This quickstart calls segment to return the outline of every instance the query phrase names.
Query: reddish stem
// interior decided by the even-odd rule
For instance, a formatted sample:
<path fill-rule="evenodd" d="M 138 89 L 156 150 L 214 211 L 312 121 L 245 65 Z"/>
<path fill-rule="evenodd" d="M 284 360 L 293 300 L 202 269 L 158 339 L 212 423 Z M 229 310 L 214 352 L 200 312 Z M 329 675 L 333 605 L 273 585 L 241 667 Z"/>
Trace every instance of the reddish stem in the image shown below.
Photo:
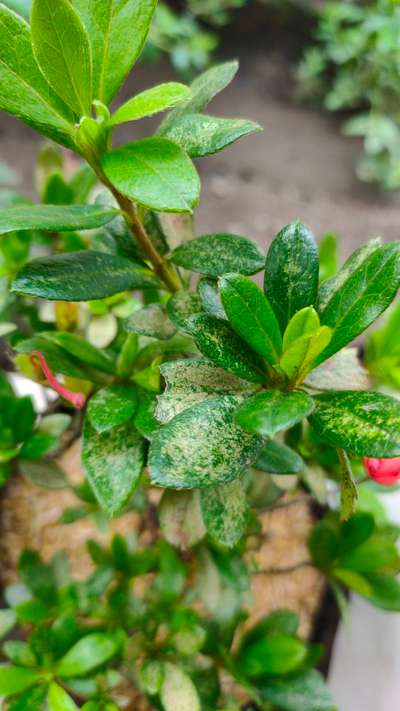
<path fill-rule="evenodd" d="M 32 363 L 36 364 L 36 361 L 39 361 L 40 366 L 50 386 L 62 397 L 73 405 L 76 409 L 80 410 L 84 408 L 87 399 L 83 393 L 76 393 L 69 390 L 60 383 L 48 365 L 43 355 L 38 350 L 31 353 L 31 359 Z"/>

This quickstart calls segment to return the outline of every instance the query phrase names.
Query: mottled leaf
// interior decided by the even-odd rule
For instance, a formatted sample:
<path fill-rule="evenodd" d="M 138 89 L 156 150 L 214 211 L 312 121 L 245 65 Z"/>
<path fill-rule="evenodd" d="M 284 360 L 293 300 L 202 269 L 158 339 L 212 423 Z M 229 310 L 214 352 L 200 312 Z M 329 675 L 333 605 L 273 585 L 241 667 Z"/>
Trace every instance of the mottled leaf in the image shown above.
<path fill-rule="evenodd" d="M 199 114 L 186 114 L 174 121 L 170 128 L 163 131 L 163 135 L 178 144 L 193 158 L 197 158 L 213 154 L 223 149 L 249 133 L 262 130 L 258 123 L 243 119 L 229 119 L 210 116 Z"/>
<path fill-rule="evenodd" d="M 171 261 L 177 265 L 193 271 L 215 277 L 230 272 L 237 272 L 241 274 L 250 275 L 260 271 L 264 264 L 264 257 L 257 244 L 244 237 L 232 234 L 218 233 L 198 237 L 187 242 L 174 250 L 170 256 Z"/>
<path fill-rule="evenodd" d="M 180 290 L 168 301 L 167 308 L 168 315 L 172 322 L 180 329 L 184 331 L 188 329 L 188 322 L 191 317 L 196 314 L 203 311 L 203 307 L 199 296 L 195 293 L 190 291 Z"/>
<path fill-rule="evenodd" d="M 93 205 L 32 205 L 13 206 L 0 210 L 0 235 L 15 231 L 34 230 L 42 230 L 54 232 L 59 231 L 71 231 L 92 229 L 103 226 L 115 218 L 118 214 L 118 210 L 108 207 Z"/>
<path fill-rule="evenodd" d="M 209 315 L 223 320 L 227 320 L 227 318 L 221 299 L 218 288 L 218 284 L 216 280 L 211 278 L 203 277 L 198 282 L 197 290 L 204 309 Z"/>
<path fill-rule="evenodd" d="M 99 433 L 104 432 L 124 423 L 133 417 L 137 406 L 137 392 L 135 387 L 129 384 L 112 384 L 100 390 L 91 397 L 87 411 L 87 415 L 94 429 Z"/>
<path fill-rule="evenodd" d="M 204 536 L 206 532 L 204 525 L 200 507 L 200 497 L 198 491 L 182 491 L 166 490 L 163 495 L 158 510 L 160 525 L 162 533 L 165 538 L 170 544 L 185 550 L 197 544 Z"/>
<path fill-rule="evenodd" d="M 258 688 L 263 698 L 284 711 L 299 711 L 304 708 L 308 711 L 333 711 L 335 704 L 330 692 L 321 674 L 315 670 L 311 669 L 286 679 L 270 679 L 258 684 Z"/>
<path fill-rule="evenodd" d="M 315 407 L 313 399 L 304 392 L 283 392 L 276 390 L 265 390 L 247 399 L 240 405 L 235 414 L 235 418 L 238 424 L 248 432 L 257 433 L 263 436 L 273 437 L 277 432 L 290 427 L 312 413 Z"/>
<path fill-rule="evenodd" d="M 176 328 L 168 317 L 165 306 L 158 304 L 150 304 L 150 305 L 136 311 L 127 319 L 124 322 L 124 329 L 129 332 L 135 333 L 164 340 L 171 338 L 176 332 Z"/>
<path fill-rule="evenodd" d="M 237 479 L 221 486 L 209 487 L 201 490 L 201 509 L 205 526 L 211 538 L 221 545 L 229 548 L 235 546 L 244 534 L 247 526 L 249 513 L 245 491 L 241 479 Z"/>
<path fill-rule="evenodd" d="M 166 661 L 164 665 L 164 678 L 160 693 L 160 698 L 164 711 L 201 711 L 201 703 L 196 688 L 188 675 L 179 667 Z"/>
<path fill-rule="evenodd" d="M 333 356 L 318 367 L 308 374 L 304 384 L 316 390 L 367 390 L 370 386 L 370 380 L 367 371 L 361 363 L 356 348 L 346 348 Z"/>

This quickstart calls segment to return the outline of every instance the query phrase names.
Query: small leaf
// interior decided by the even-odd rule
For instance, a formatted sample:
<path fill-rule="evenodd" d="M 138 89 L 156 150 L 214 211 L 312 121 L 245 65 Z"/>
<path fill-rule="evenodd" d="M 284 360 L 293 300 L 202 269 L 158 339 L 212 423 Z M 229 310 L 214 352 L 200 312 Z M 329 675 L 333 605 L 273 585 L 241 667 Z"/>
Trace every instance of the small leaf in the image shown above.
<path fill-rule="evenodd" d="M 277 442 L 271 439 L 265 443 L 257 461 L 255 467 L 265 472 L 272 474 L 297 474 L 302 472 L 304 468 L 304 463 L 302 459 L 296 452 L 285 445 Z"/>
<path fill-rule="evenodd" d="M 40 352 L 45 359 L 48 366 L 56 373 L 65 375 L 81 379 L 91 379 L 91 374 L 89 369 L 70 355 L 54 342 L 45 337 L 38 335 L 26 340 L 19 342 L 15 348 L 16 352 L 22 354 L 29 354 L 35 352 Z"/>
<path fill-rule="evenodd" d="M 176 329 L 174 325 L 169 319 L 165 307 L 160 304 L 150 304 L 150 305 L 136 311 L 127 319 L 124 322 L 124 328 L 126 331 L 160 339 L 161 340 L 168 340 L 176 333 Z"/>
<path fill-rule="evenodd" d="M 80 639 L 62 658 L 59 662 L 57 668 L 57 674 L 62 678 L 69 678 L 83 675 L 88 673 L 100 666 L 116 655 L 119 649 L 120 642 L 116 635 L 101 633 L 92 633 Z"/>
<path fill-rule="evenodd" d="M 184 488 L 200 488 L 229 482 L 236 478 L 246 466 L 250 464 L 257 458 L 262 442 L 260 438 L 247 434 L 233 422 L 233 415 L 239 399 L 232 396 L 222 396 L 207 400 L 184 411 L 155 433 L 151 445 L 149 457 L 149 464 L 151 479 L 154 485 L 179 489 Z"/>
<path fill-rule="evenodd" d="M 341 449 L 337 449 L 337 451 L 341 467 L 341 519 L 347 521 L 355 512 L 358 496 L 357 487 L 353 475 L 350 461 L 346 452 Z"/>
<path fill-rule="evenodd" d="M 286 393 L 276 390 L 267 390 L 252 396 L 244 401 L 236 411 L 235 416 L 237 423 L 247 431 L 265 436 L 272 437 L 279 431 L 289 428 L 309 415 L 314 410 L 315 406 L 313 399 L 303 392 L 290 392 Z"/>
<path fill-rule="evenodd" d="M 260 271 L 264 264 L 264 257 L 257 244 L 244 237 L 232 234 L 218 233 L 203 236 L 190 240 L 173 251 L 170 256 L 171 261 L 177 265 L 193 271 L 215 277 L 230 272 L 237 272 L 241 274 L 250 275 Z"/>
<path fill-rule="evenodd" d="M 315 396 L 316 409 L 310 417 L 310 422 L 320 436 L 334 446 L 361 455 L 371 457 L 393 457 L 400 456 L 400 402 L 390 397 L 376 392 L 338 391 L 331 391 Z"/>
<path fill-rule="evenodd" d="M 338 258 L 337 254 L 338 242 L 337 236 L 333 233 L 329 232 L 324 234 L 320 241 L 318 246 L 320 265 L 320 282 L 323 282 L 335 275 L 338 267 Z"/>
<path fill-rule="evenodd" d="M 92 100 L 92 67 L 88 35 L 79 16 L 75 11 L 68 0 L 33 0 L 31 15 L 32 44 L 34 53 L 39 66 L 44 76 L 55 91 L 78 116 L 90 115 Z"/>
<path fill-rule="evenodd" d="M 140 265 L 118 256 L 88 250 L 80 252 L 75 252 L 36 259 L 27 264 L 19 273 L 12 285 L 12 291 L 50 300 L 77 301 L 87 301 L 105 298 L 129 289 L 144 288 L 157 286 L 158 282 L 153 276 L 151 272 Z"/>
<path fill-rule="evenodd" d="M 300 711 L 300 709 L 307 709 L 307 711 L 331 711 L 335 708 L 335 704 L 331 694 L 321 674 L 314 669 L 303 671 L 303 672 L 287 679 L 270 679 L 258 684 L 258 688 L 263 698 L 284 711 Z"/>
<path fill-rule="evenodd" d="M 62 687 L 55 683 L 52 683 L 49 688 L 48 696 L 47 700 L 49 711 L 78 711 L 78 708 L 75 703 L 71 697 Z"/>
<path fill-rule="evenodd" d="M 191 92 L 189 88 L 182 84 L 174 82 L 168 82 L 144 91 L 130 99 L 116 110 L 111 120 L 111 125 L 115 125 L 135 120 L 158 113 L 174 106 L 190 98 Z"/>
<path fill-rule="evenodd" d="M 10 661 L 19 666 L 28 667 L 33 667 L 37 666 L 37 660 L 28 643 L 18 640 L 9 640 L 4 643 L 3 648 L 5 655 Z"/>
<path fill-rule="evenodd" d="M 161 531 L 166 540 L 172 545 L 180 548 L 186 550 L 195 545 L 203 538 L 206 532 L 203 521 L 200 506 L 199 491 L 182 491 L 166 490 L 163 495 L 158 510 Z"/>
<path fill-rule="evenodd" d="M 0 696 L 10 696 L 21 692 L 28 688 L 41 679 L 43 675 L 38 671 L 31 669 L 20 667 L 5 665 L 0 667 Z"/>
<path fill-rule="evenodd" d="M 93 205 L 31 205 L 29 206 L 13 206 L 0 210 L 0 235 L 15 231 L 36 230 L 42 230 L 54 232 L 58 231 L 62 232 L 91 229 L 103 226 L 115 218 L 119 211 L 113 208 Z"/>
<path fill-rule="evenodd" d="M 203 311 L 202 303 L 198 295 L 190 291 L 180 290 L 168 301 L 167 308 L 168 315 L 172 322 L 180 329 L 184 331 L 188 330 L 188 322 L 191 317 L 196 314 Z"/>
<path fill-rule="evenodd" d="M 100 390 L 90 399 L 87 411 L 87 415 L 93 428 L 99 433 L 105 432 L 117 426 L 121 425 L 133 417 L 137 407 L 137 395 L 135 386 L 127 384 L 121 385 L 115 384 L 106 387 Z"/>
<path fill-rule="evenodd" d="M 268 676 L 277 676 L 287 674 L 297 669 L 305 662 L 307 654 L 307 647 L 299 640 L 293 637 L 279 635 L 269 638 L 264 638 L 246 646 L 239 655 L 238 660 L 240 670 L 243 674 L 251 679 L 258 679 Z"/>
<path fill-rule="evenodd" d="M 326 326 L 321 326 L 315 333 L 303 336 L 294 340 L 288 348 L 284 352 L 279 362 L 279 366 L 289 379 L 295 382 L 302 382 L 308 371 L 311 370 L 319 355 L 326 347 L 332 339 L 332 329 Z"/>
<path fill-rule="evenodd" d="M 203 515 L 204 523 L 209 534 L 218 544 L 230 548 L 236 545 L 244 534 L 247 526 L 249 513 L 246 496 L 242 481 L 239 478 L 231 482 L 220 486 L 206 488 L 201 491 L 201 510 Z"/>
<path fill-rule="evenodd" d="M 160 696 L 161 701 L 164 711 L 201 711 L 201 703 L 196 688 L 190 678 L 179 667 L 168 662 L 164 663 L 164 678 L 161 689 Z"/>
<path fill-rule="evenodd" d="M 16 623 L 17 619 L 15 611 L 11 609 L 0 609 L 0 640 L 4 637 L 12 630 Z"/>
<path fill-rule="evenodd" d="M 221 298 L 219 293 L 217 281 L 211 278 L 204 277 L 199 280 L 197 288 L 199 296 L 201 300 L 203 308 L 209 315 L 224 320 L 228 320 L 222 304 Z"/>
<path fill-rule="evenodd" d="M 19 695 L 17 700 L 13 701 L 8 707 L 8 711 L 42 711 L 47 695 L 47 686 L 40 684 L 30 689 L 21 695 Z"/>
<path fill-rule="evenodd" d="M 142 439 L 132 423 L 124 424 L 102 433 L 96 433 L 86 418 L 83 436 L 82 459 L 86 475 L 100 505 L 110 517 L 118 515 L 128 502 L 138 484 L 144 461 L 144 448 Z"/>
<path fill-rule="evenodd" d="M 18 455 L 23 459 L 30 460 L 37 460 L 56 449 L 58 445 L 58 438 L 48 433 L 34 432 L 23 444 Z"/>
<path fill-rule="evenodd" d="M 199 114 L 186 114 L 174 122 L 170 128 L 161 134 L 178 144 L 193 158 L 197 158 L 213 154 L 222 150 L 244 136 L 256 131 L 262 130 L 258 123 L 242 119 L 228 119 Z"/>
<path fill-rule="evenodd" d="M 312 306 L 310 306 L 302 309 L 294 314 L 290 320 L 285 330 L 283 337 L 283 349 L 286 351 L 295 341 L 304 336 L 309 336 L 315 334 L 318 330 L 320 326 L 320 320 L 318 314 Z"/>
<path fill-rule="evenodd" d="M 315 303 L 317 296 L 319 269 L 318 251 L 312 234 L 305 225 L 298 221 L 289 224 L 281 230 L 272 243 L 267 255 L 265 270 L 264 290 L 275 312 L 283 332 L 292 316 L 298 311 L 305 307 Z"/>
<path fill-rule="evenodd" d="M 162 138 L 145 138 L 112 151 L 106 154 L 102 162 L 102 167 L 107 177 L 121 193 L 145 206 L 159 211 L 191 213 L 198 202 L 200 191 L 200 182 L 196 171 L 191 161 L 181 148 L 169 140 Z"/>

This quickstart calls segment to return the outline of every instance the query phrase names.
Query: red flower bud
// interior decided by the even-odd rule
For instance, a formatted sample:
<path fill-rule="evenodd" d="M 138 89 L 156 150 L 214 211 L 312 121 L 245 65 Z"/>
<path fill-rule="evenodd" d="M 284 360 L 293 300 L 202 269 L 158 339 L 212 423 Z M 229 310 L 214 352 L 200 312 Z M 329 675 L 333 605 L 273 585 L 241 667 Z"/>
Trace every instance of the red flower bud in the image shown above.
<path fill-rule="evenodd" d="M 400 458 L 390 458 L 386 459 L 380 458 L 373 458 L 365 457 L 363 460 L 364 467 L 369 477 L 376 482 L 382 485 L 389 486 L 394 486 L 400 479 Z"/>
<path fill-rule="evenodd" d="M 69 390 L 59 383 L 56 377 L 48 365 L 43 355 L 38 351 L 36 351 L 31 353 L 31 359 L 33 363 L 37 360 L 50 386 L 62 397 L 71 403 L 75 408 L 79 410 L 84 408 L 87 399 L 83 393 L 76 393 Z"/>

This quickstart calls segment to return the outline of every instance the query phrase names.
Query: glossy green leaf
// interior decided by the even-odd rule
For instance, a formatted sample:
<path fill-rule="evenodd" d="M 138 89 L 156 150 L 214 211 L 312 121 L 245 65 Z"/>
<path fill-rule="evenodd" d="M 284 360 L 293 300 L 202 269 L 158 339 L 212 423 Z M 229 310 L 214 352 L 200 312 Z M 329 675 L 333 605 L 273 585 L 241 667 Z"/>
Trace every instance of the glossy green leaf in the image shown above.
<path fill-rule="evenodd" d="M 18 466 L 20 471 L 24 477 L 37 486 L 44 488 L 55 490 L 64 489 L 69 487 L 69 482 L 63 470 L 57 462 L 53 460 L 44 460 L 40 461 L 19 461 Z"/>
<path fill-rule="evenodd" d="M 230 272 L 237 272 L 241 274 L 250 275 L 260 271 L 264 264 L 264 257 L 257 244 L 244 237 L 232 234 L 218 233 L 203 236 L 190 240 L 173 251 L 170 256 L 171 261 L 177 265 L 193 271 L 215 277 Z"/>
<path fill-rule="evenodd" d="M 283 711 L 300 711 L 300 709 L 308 711 L 333 711 L 335 704 L 332 696 L 321 674 L 314 669 L 303 671 L 303 672 L 287 679 L 270 679 L 257 685 L 262 697 Z"/>
<path fill-rule="evenodd" d="M 152 440 L 149 457 L 149 466 L 152 483 L 158 486 L 177 488 L 201 488 L 226 483 L 235 479 L 243 469 L 257 458 L 262 442 L 258 437 L 247 434 L 233 422 L 233 414 L 238 403 L 238 398 L 231 396 L 222 396 L 207 400 L 184 411 L 175 417 L 171 421 L 156 432 Z"/>
<path fill-rule="evenodd" d="M 103 170 L 108 178 L 122 194 L 145 206 L 159 211 L 191 213 L 198 202 L 200 191 L 200 183 L 198 175 L 190 159 L 178 145 L 166 139 L 157 137 L 143 139 L 116 149 L 106 154 L 102 162 Z"/>
<path fill-rule="evenodd" d="M 158 282 L 149 270 L 129 260 L 113 255 L 88 250 L 86 251 L 74 252 L 36 259 L 27 264 L 19 273 L 12 285 L 12 291 L 50 300 L 79 301 L 87 301 L 105 298 L 129 289 L 157 286 Z"/>
<path fill-rule="evenodd" d="M 268 376 L 263 371 L 263 362 L 231 328 L 227 323 L 204 314 L 199 314 L 191 318 L 189 323 L 190 331 L 200 352 L 220 367 L 240 378 L 257 383 L 265 382 Z"/>
<path fill-rule="evenodd" d="M 0 10 L 0 18 L 2 33 L 2 41 L 0 47 L 0 108 L 5 111 L 17 117 L 41 133 L 68 147 L 73 145 L 71 133 L 73 128 L 74 116 L 53 91 L 47 83 L 39 69 L 33 55 L 29 28 L 25 21 L 1 3 Z"/>
<path fill-rule="evenodd" d="M 53 332 L 49 331 L 41 334 L 47 339 L 55 343 L 79 361 L 95 369 L 110 375 L 115 374 L 115 365 L 111 358 L 103 351 L 95 347 L 84 338 L 77 334 L 61 331 L 57 331 Z"/>
<path fill-rule="evenodd" d="M 32 45 L 35 57 L 42 73 L 50 85 L 66 104 L 79 116 L 90 115 L 92 100 L 92 66 L 88 35 L 79 16 L 68 0 L 33 0 L 31 18 Z"/>
<path fill-rule="evenodd" d="M 90 425 L 89 420 L 85 419 L 82 454 L 83 466 L 90 485 L 100 505 L 109 516 L 117 516 L 127 504 L 139 481 L 144 462 L 144 447 L 143 440 L 133 424 L 129 422 L 101 433 L 97 433 Z"/>
<path fill-rule="evenodd" d="M 115 218 L 118 214 L 118 210 L 108 207 L 93 205 L 34 205 L 26 206 L 13 206 L 0 210 L 0 235 L 15 231 L 34 230 L 42 230 L 54 232 L 61 231 L 71 231 L 92 229 L 103 226 Z"/>
<path fill-rule="evenodd" d="M 284 332 L 283 339 L 283 349 L 286 351 L 298 338 L 315 334 L 318 330 L 320 326 L 320 320 L 318 315 L 313 306 L 308 306 L 295 313 L 290 320 Z"/>
<path fill-rule="evenodd" d="M 298 311 L 307 306 L 315 304 L 317 295 L 319 272 L 319 261 L 317 248 L 312 234 L 307 227 L 300 222 L 296 221 L 283 228 L 275 238 L 267 254 L 265 270 L 264 289 L 277 317 L 283 332 L 292 316 Z"/>
<path fill-rule="evenodd" d="M 176 328 L 168 317 L 165 306 L 158 304 L 150 304 L 150 305 L 136 311 L 127 319 L 124 322 L 124 328 L 126 331 L 160 339 L 161 340 L 167 340 L 173 336 L 176 332 Z"/>
<path fill-rule="evenodd" d="M 281 430 L 287 429 L 311 414 L 315 407 L 313 399 L 304 392 L 283 392 L 276 390 L 266 390 L 250 397 L 243 402 L 236 411 L 235 416 L 237 423 L 247 431 L 265 436 L 272 437 Z"/>
<path fill-rule="evenodd" d="M 363 260 L 358 260 L 354 269 L 344 266 L 328 294 L 325 294 L 322 303 L 320 297 L 320 313 L 321 323 L 333 328 L 333 337 L 327 347 L 320 355 L 317 360 L 321 362 L 335 353 L 354 339 L 376 320 L 390 304 L 397 294 L 400 284 L 400 242 L 395 242 L 378 248 L 367 254 Z"/>
<path fill-rule="evenodd" d="M 306 659 L 307 653 L 307 648 L 300 640 L 287 636 L 279 635 L 269 638 L 265 638 L 246 646 L 239 655 L 238 662 L 240 666 L 241 673 L 252 679 L 268 676 L 275 676 L 287 674 L 299 668 Z"/>
<path fill-rule="evenodd" d="M 190 89 L 183 84 L 172 82 L 168 82 L 144 91 L 130 99 L 116 110 L 111 120 L 111 125 L 115 125 L 135 120 L 158 113 L 174 106 L 180 103 L 184 100 L 190 98 L 191 94 Z"/>
<path fill-rule="evenodd" d="M 199 297 L 195 292 L 180 290 L 168 301 L 167 308 L 168 315 L 172 322 L 180 329 L 184 331 L 188 330 L 188 322 L 191 317 L 196 314 L 203 311 L 202 303 Z"/>
<path fill-rule="evenodd" d="M 230 119 L 215 117 L 198 113 L 196 114 L 185 114 L 180 118 L 174 121 L 170 128 L 163 132 L 164 136 L 177 143 L 193 158 L 197 158 L 213 154 L 222 150 L 244 136 L 256 131 L 262 130 L 258 123 L 243 119 Z"/>
<path fill-rule="evenodd" d="M 48 433 L 34 432 L 23 444 L 18 455 L 23 459 L 35 461 L 48 454 L 55 451 L 59 444 L 58 438 Z"/>
<path fill-rule="evenodd" d="M 293 341 L 288 348 L 284 352 L 279 362 L 279 366 L 289 379 L 298 382 L 302 382 L 309 370 L 311 370 L 318 357 L 330 342 L 332 338 L 332 329 L 326 326 L 320 326 L 316 332 L 309 335 L 302 336 Z"/>
<path fill-rule="evenodd" d="M 124 423 L 133 417 L 137 407 L 137 392 L 134 386 L 127 384 L 122 385 L 114 384 L 106 387 L 100 390 L 91 397 L 87 411 L 87 415 L 93 428 L 99 433 L 105 432 Z"/>
<path fill-rule="evenodd" d="M 49 711 L 78 711 L 78 708 L 75 703 L 71 697 L 62 687 L 55 683 L 52 683 L 49 688 L 48 696 L 47 700 Z"/>
<path fill-rule="evenodd" d="M 302 459 L 296 452 L 285 445 L 271 439 L 265 443 L 255 465 L 256 469 L 273 474 L 297 474 L 302 472 L 304 468 L 304 463 Z"/>
<path fill-rule="evenodd" d="M 0 696 L 9 696 L 23 691 L 41 679 L 43 675 L 39 671 L 27 668 L 5 665 L 0 667 Z"/>
<path fill-rule="evenodd" d="M 400 403 L 389 396 L 373 392 L 341 391 L 332 391 L 320 394 L 315 397 L 316 409 L 310 417 L 310 422 L 320 436 L 332 445 L 357 454 L 370 457 L 393 457 L 400 456 Z"/>
<path fill-rule="evenodd" d="M 338 566 L 358 572 L 362 574 L 367 573 L 375 573 L 379 574 L 392 573 L 397 573 L 400 566 L 400 560 L 398 551 L 395 543 L 385 534 L 376 534 L 371 536 L 365 541 L 351 550 L 341 554 L 338 562 Z"/>
<path fill-rule="evenodd" d="M 59 662 L 57 668 L 57 674 L 62 678 L 69 678 L 83 675 L 100 666 L 116 655 L 120 645 L 119 639 L 114 635 L 103 633 L 92 633 L 80 639 L 62 658 Z"/>
<path fill-rule="evenodd" d="M 198 292 L 203 308 L 209 315 L 224 320 L 228 320 L 224 309 L 222 303 L 218 288 L 218 284 L 216 280 L 212 278 L 202 277 L 199 281 L 197 287 Z"/>
<path fill-rule="evenodd" d="M 195 686 L 189 676 L 179 667 L 167 661 L 164 665 L 164 677 L 160 693 L 161 704 L 164 711 L 201 711 L 201 703 Z"/>
<path fill-rule="evenodd" d="M 320 282 L 323 282 L 335 275 L 338 267 L 338 240 L 336 234 L 329 232 L 324 234 L 319 243 L 318 246 L 320 265 Z"/>
<path fill-rule="evenodd" d="M 245 491 L 241 479 L 238 478 L 233 481 L 223 485 L 202 489 L 201 494 L 201 509 L 205 526 L 212 539 L 221 545 L 230 548 L 236 545 L 244 534 L 247 526 L 249 513 Z"/>
<path fill-rule="evenodd" d="M 157 1 L 153 0 L 104 0 L 97 2 L 90 0 L 73 0 L 73 5 L 80 14 L 84 22 L 91 44 L 93 63 L 93 87 L 94 97 L 109 105 L 115 95 L 140 54 L 147 36 Z"/>
<path fill-rule="evenodd" d="M 222 303 L 226 314 L 235 332 L 257 353 L 272 365 L 278 362 L 282 341 L 278 322 L 268 301 L 259 287 L 241 274 L 228 274 L 220 279 L 219 283 Z"/>

